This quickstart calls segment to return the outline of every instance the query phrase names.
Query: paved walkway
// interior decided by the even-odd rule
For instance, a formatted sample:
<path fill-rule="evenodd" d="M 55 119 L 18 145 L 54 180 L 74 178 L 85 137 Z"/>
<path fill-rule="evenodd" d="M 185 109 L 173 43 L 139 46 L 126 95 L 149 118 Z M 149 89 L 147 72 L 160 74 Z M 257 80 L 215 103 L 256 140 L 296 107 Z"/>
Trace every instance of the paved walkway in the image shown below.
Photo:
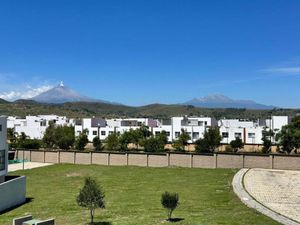
<path fill-rule="evenodd" d="M 25 162 L 24 165 L 24 169 L 31 169 L 36 168 L 43 167 L 51 165 L 54 165 L 51 163 L 47 163 L 31 162 Z M 23 163 L 17 163 L 15 164 L 9 164 L 8 167 L 8 172 L 14 172 L 12 171 L 22 170 L 23 168 Z"/>
<path fill-rule="evenodd" d="M 233 187 L 235 192 L 247 206 L 254 208 L 258 211 L 266 215 L 283 224 L 290 225 L 296 225 L 300 224 L 300 171 L 266 170 L 268 169 L 241 169 L 235 176 L 233 182 Z"/>

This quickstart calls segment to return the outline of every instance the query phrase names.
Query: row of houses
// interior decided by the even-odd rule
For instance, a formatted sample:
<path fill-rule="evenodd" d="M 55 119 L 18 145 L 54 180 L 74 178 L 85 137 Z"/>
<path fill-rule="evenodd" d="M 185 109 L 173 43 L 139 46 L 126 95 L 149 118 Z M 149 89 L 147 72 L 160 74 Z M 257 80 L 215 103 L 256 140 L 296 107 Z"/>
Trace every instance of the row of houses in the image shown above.
<path fill-rule="evenodd" d="M 28 116 L 25 118 L 8 117 L 8 128 L 13 128 L 16 133 L 20 134 L 23 132 L 29 137 L 33 139 L 41 139 L 50 123 L 52 122 L 58 125 L 62 125 L 73 126 L 76 136 L 80 135 L 85 129 L 88 131 L 88 138 L 91 142 L 97 135 L 101 140 L 105 140 L 111 133 L 119 133 L 121 134 L 132 129 L 137 129 L 143 125 L 147 126 L 153 135 L 157 135 L 163 131 L 165 131 L 168 137 L 170 143 L 178 137 L 184 129 L 191 137 L 190 143 L 194 142 L 200 138 L 202 138 L 206 130 L 213 126 L 218 126 L 222 137 L 222 143 L 227 144 L 238 137 L 242 139 L 245 144 L 262 144 L 262 134 L 264 129 L 272 129 L 275 133 L 280 131 L 282 127 L 289 123 L 289 118 L 286 116 L 273 116 L 269 119 L 256 121 L 233 119 L 222 119 L 218 121 L 216 119 L 208 117 L 189 117 L 185 116 L 181 117 L 174 117 L 162 120 L 147 118 L 128 118 L 124 119 L 118 118 L 114 119 L 92 118 L 74 119 L 53 115 L 41 115 L 37 116 Z"/>

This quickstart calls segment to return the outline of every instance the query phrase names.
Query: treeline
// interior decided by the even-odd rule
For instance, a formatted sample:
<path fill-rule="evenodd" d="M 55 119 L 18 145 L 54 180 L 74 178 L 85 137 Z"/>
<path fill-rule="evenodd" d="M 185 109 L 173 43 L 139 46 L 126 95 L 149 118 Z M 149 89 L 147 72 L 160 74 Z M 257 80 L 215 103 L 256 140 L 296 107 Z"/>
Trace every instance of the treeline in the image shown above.
<path fill-rule="evenodd" d="M 19 116 L 24 117 L 27 115 L 33 115 L 54 114 L 64 116 L 71 118 L 96 117 L 114 118 L 115 117 L 148 117 L 160 119 L 165 119 L 174 116 L 182 116 L 186 115 L 191 116 L 204 116 L 213 117 L 217 119 L 225 118 L 250 119 L 266 119 L 273 115 L 284 115 L 292 117 L 300 113 L 300 109 L 279 109 L 265 110 L 243 109 L 228 108 L 224 109 L 204 108 L 195 107 L 190 105 L 176 105 L 154 104 L 138 107 L 134 107 L 122 105 L 102 103 L 74 102 L 75 103 L 53 104 L 39 103 L 29 100 L 19 100 L 14 102 L 0 101 L 0 114 L 14 116 Z"/>
<path fill-rule="evenodd" d="M 125 152 L 131 150 L 150 152 L 163 152 L 171 149 L 166 149 L 166 145 L 169 144 L 167 133 L 164 131 L 158 134 L 154 135 L 150 132 L 148 127 L 143 125 L 137 129 L 124 132 L 123 134 L 115 133 L 111 134 L 102 142 L 97 135 L 93 140 L 93 146 L 95 151 L 100 151 L 104 150 L 109 151 L 118 151 Z M 67 150 L 69 149 L 84 150 L 89 141 L 88 138 L 88 130 L 84 130 L 79 136 L 75 137 L 74 127 L 66 126 L 56 126 L 55 124 L 51 123 L 47 129 L 42 140 L 33 139 L 28 139 L 24 133 L 17 135 L 10 128 L 8 131 L 8 137 L 11 148 L 39 149 L 41 148 L 54 149 L 60 149 Z M 272 140 L 276 140 L 278 152 L 283 153 L 299 153 L 300 145 L 300 116 L 296 116 L 292 121 L 291 124 L 283 127 L 281 131 L 275 135 L 275 132 L 271 130 L 264 130 L 262 139 L 263 143 L 262 153 L 270 153 L 273 145 Z M 203 153 L 212 153 L 218 150 L 221 144 L 222 139 L 218 127 L 211 127 L 205 132 L 204 137 L 198 140 L 194 143 L 196 152 Z M 182 130 L 179 136 L 172 143 L 172 150 L 179 152 L 185 152 L 187 146 L 191 137 L 185 130 Z M 244 146 L 243 141 L 239 138 L 235 138 L 226 148 L 226 152 L 237 152 L 242 150 Z"/>

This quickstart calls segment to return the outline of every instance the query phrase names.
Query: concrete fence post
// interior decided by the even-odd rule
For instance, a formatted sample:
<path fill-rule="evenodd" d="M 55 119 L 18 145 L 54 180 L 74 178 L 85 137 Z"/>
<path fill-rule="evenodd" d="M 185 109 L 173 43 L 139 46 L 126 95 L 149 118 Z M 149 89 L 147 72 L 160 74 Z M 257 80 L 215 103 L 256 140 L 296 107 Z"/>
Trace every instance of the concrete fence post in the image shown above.
<path fill-rule="evenodd" d="M 45 157 L 46 159 L 46 151 L 44 151 L 44 164 L 46 162 Z"/>
<path fill-rule="evenodd" d="M 214 153 L 215 163 L 215 168 L 218 168 L 218 154 L 216 153 Z"/>
<path fill-rule="evenodd" d="M 168 168 L 169 166 L 170 168 L 170 153 L 167 153 Z"/>
<path fill-rule="evenodd" d="M 147 167 L 149 167 L 149 154 L 148 153 L 146 154 L 147 158 L 146 156 L 147 162 Z"/>
<path fill-rule="evenodd" d="M 92 156 L 93 152 L 90 152 L 90 165 L 94 164 L 93 163 L 93 157 Z"/>
<path fill-rule="evenodd" d="M 110 163 L 110 153 L 108 153 L 108 160 L 107 164 L 109 167 Z"/>
<path fill-rule="evenodd" d="M 32 156 L 32 150 L 30 150 L 30 163 L 32 160 L 31 161 Z"/>
<path fill-rule="evenodd" d="M 190 154 L 190 168 L 193 168 L 193 154 Z"/>
<path fill-rule="evenodd" d="M 245 155 L 243 154 L 241 155 L 242 159 L 242 168 L 246 167 L 245 166 Z"/>
<path fill-rule="evenodd" d="M 129 164 L 128 159 L 129 161 L 128 157 L 129 159 L 128 154 L 128 152 L 126 152 L 126 163 L 127 167 Z"/>
<path fill-rule="evenodd" d="M 60 151 L 57 151 L 57 159 L 58 157 L 57 161 L 58 159 L 58 164 L 60 164 L 60 160 L 61 162 L 60 157 Z"/>
<path fill-rule="evenodd" d="M 76 164 L 76 152 L 74 150 L 74 164 Z"/>
<path fill-rule="evenodd" d="M 270 169 L 274 169 L 274 155 L 269 155 L 270 161 Z"/>

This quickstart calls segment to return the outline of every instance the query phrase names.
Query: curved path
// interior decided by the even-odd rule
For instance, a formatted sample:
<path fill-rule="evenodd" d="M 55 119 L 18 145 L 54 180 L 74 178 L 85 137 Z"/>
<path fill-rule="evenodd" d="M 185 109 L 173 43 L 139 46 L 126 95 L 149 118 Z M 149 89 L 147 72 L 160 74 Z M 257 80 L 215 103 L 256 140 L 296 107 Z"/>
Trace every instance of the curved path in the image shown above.
<path fill-rule="evenodd" d="M 290 225 L 300 225 L 300 171 L 286 171 L 278 170 L 256 169 L 241 169 L 235 176 L 233 180 L 233 187 L 235 192 L 246 205 L 266 215 L 283 224 Z"/>

